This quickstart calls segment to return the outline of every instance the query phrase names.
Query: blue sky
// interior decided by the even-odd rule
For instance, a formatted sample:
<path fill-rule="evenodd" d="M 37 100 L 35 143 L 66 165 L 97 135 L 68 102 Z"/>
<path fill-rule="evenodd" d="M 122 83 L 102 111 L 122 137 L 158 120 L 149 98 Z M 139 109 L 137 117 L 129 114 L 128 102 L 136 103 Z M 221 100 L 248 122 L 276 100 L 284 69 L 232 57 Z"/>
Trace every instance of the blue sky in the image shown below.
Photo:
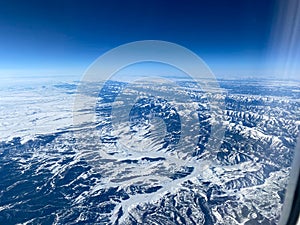
<path fill-rule="evenodd" d="M 0 75 L 10 74 L 21 75 L 52 75 L 81 75 L 89 65 L 100 55 L 112 48 L 125 43 L 138 40 L 153 39 L 169 41 L 182 45 L 197 53 L 208 64 L 216 75 L 243 75 L 248 76 L 259 75 L 263 73 L 270 47 L 277 3 L 273 0 L 243 0 L 163 1 L 159 0 L 143 1 L 61 1 L 54 0 L 48 1 L 15 1 L 0 2 Z M 272 62 L 266 62 L 272 68 Z"/>

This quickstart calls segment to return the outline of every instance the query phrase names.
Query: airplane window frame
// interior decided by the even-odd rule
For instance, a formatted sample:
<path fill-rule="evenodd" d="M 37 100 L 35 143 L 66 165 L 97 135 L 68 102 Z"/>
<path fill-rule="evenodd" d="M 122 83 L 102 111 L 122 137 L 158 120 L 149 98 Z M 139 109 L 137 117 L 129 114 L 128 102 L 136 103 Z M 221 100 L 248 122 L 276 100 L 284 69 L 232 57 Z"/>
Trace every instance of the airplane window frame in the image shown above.
<path fill-rule="evenodd" d="M 299 222 L 300 214 L 300 135 L 299 135 L 295 150 L 293 163 L 292 164 L 289 180 L 286 190 L 285 198 L 281 214 L 279 221 L 279 225 L 296 225 L 300 224 Z"/>

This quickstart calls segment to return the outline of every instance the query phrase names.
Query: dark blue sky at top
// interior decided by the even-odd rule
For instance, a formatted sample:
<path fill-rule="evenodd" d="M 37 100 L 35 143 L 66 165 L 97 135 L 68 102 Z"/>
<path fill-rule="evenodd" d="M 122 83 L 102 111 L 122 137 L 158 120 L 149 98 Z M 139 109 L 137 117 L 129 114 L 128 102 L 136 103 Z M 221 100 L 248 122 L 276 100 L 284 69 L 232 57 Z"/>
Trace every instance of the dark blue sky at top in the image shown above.
<path fill-rule="evenodd" d="M 53 1 L 9 1 L 0 3 L 0 73 L 26 73 L 81 74 L 95 59 L 106 51 L 121 44 L 133 41 L 149 39 L 155 39 L 173 42 L 184 46 L 195 52 L 204 59 L 214 72 L 222 74 L 230 73 L 237 74 L 258 73 L 268 48 L 273 21 L 275 0 L 240 0 L 170 1 L 62 1 L 51 0 Z"/>

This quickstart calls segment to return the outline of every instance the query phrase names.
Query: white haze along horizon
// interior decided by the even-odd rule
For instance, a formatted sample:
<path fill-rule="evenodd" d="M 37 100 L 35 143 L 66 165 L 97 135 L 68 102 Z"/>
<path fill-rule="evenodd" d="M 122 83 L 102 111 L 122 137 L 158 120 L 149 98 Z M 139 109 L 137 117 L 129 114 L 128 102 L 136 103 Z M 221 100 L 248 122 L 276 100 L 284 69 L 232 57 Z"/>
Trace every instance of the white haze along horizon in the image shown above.
<path fill-rule="evenodd" d="M 3 141 L 8 141 L 15 137 L 21 137 L 23 142 L 33 138 L 39 134 L 49 134 L 58 130 L 70 127 L 72 124 L 72 114 L 74 99 L 74 95 L 81 76 L 75 75 L 32 75 L 1 75 L 0 80 L 0 139 Z M 129 77 L 133 80 L 137 78 L 143 77 L 147 78 L 151 74 L 158 77 L 162 77 L 183 80 L 182 76 L 183 72 L 171 66 L 165 64 L 148 62 L 128 66 L 117 72 L 119 81 L 122 81 L 122 77 Z M 287 86 L 296 87 L 299 86 L 299 79 L 286 79 L 283 77 L 278 79 L 276 76 L 250 76 L 220 75 L 215 78 L 222 80 L 241 80 L 250 82 L 255 81 L 264 80 L 265 84 L 270 86 L 283 84 Z M 69 94 L 63 89 L 63 85 L 69 85 Z M 293 92 L 300 92 L 295 88 Z"/>

